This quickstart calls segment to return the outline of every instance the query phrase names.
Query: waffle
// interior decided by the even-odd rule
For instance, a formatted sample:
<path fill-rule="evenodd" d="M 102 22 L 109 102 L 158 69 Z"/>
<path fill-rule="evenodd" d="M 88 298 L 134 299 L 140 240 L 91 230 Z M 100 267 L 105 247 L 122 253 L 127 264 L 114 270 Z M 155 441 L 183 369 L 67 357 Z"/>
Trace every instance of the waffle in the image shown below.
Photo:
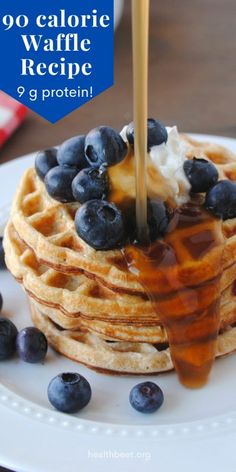
<path fill-rule="evenodd" d="M 137 342 L 164 343 L 168 342 L 166 332 L 157 314 L 153 309 L 151 302 L 139 296 L 120 294 L 104 288 L 102 284 L 83 275 L 66 275 L 42 265 L 38 262 L 35 254 L 20 239 L 10 220 L 7 226 L 5 233 L 6 260 L 8 267 L 14 276 L 23 286 L 30 298 L 45 307 L 44 311 L 59 325 L 64 329 L 82 329 L 90 331 L 112 340 L 116 339 Z M 225 271 L 221 279 L 221 303 L 220 308 L 221 330 L 236 322 L 236 308 L 235 299 L 236 293 L 234 289 L 236 276 L 236 263 Z"/>
<path fill-rule="evenodd" d="M 154 345 L 147 343 L 123 342 L 119 341 L 111 342 L 105 340 L 92 333 L 85 333 L 82 331 L 75 331 L 63 330 L 57 325 L 45 314 L 44 309 L 40 304 L 30 301 L 31 314 L 33 322 L 38 328 L 44 332 L 48 339 L 50 344 L 59 352 L 69 358 L 84 364 L 90 368 L 100 372 L 112 374 L 154 374 L 173 370 L 173 365 L 168 346 L 164 349 L 160 350 Z M 236 327 L 227 327 L 229 328 L 219 335 L 217 339 L 217 345 L 216 356 L 219 357 L 232 353 L 236 348 Z"/>
<path fill-rule="evenodd" d="M 82 240 L 77 234 L 74 227 L 74 216 L 79 204 L 61 204 L 50 198 L 43 183 L 37 177 L 34 169 L 29 169 L 25 173 L 19 186 L 13 204 L 11 217 L 15 228 L 20 237 L 34 252 L 41 263 L 66 274 L 83 273 L 89 277 L 98 279 L 106 286 L 120 292 L 144 294 L 145 290 L 134 275 L 129 271 L 120 250 L 104 251 L 96 251 Z M 190 140 L 188 156 L 199 155 L 209 158 L 215 163 L 221 178 L 236 179 L 236 156 L 224 148 L 210 144 L 199 144 Z M 223 222 L 223 230 L 227 239 L 223 257 L 223 264 L 226 269 L 236 257 L 236 218 Z M 207 280 L 207 274 L 201 261 L 191 260 L 191 275 L 190 273 L 190 264 L 185 264 L 183 259 L 180 276 L 183 283 L 193 285 Z M 165 279 L 158 281 L 161 291 L 168 290 Z M 214 261 L 216 251 L 207 256 Z M 127 177 L 121 173 L 120 178 Z M 180 247 L 176 247 L 177 254 Z M 181 234 L 179 239 L 181 243 Z"/>
<path fill-rule="evenodd" d="M 162 372 L 173 369 L 168 343 L 168 336 L 158 313 L 146 294 L 145 285 L 159 297 L 159 311 L 175 317 L 196 318 L 196 303 L 194 293 L 198 293 L 198 311 L 204 312 L 220 297 L 220 322 L 217 340 L 217 356 L 228 354 L 236 349 L 236 306 L 235 302 L 236 258 L 236 218 L 222 222 L 207 214 L 186 229 L 182 227 L 174 217 L 171 222 L 169 231 L 160 245 L 172 247 L 178 259 L 166 264 L 165 271 L 156 264 L 154 281 L 149 258 L 138 261 L 139 255 L 133 245 L 122 250 L 96 251 L 84 242 L 75 232 L 74 219 L 79 203 L 61 204 L 50 198 L 43 183 L 37 177 L 34 169 L 29 169 L 25 173 L 19 186 L 13 203 L 10 220 L 5 231 L 4 242 L 7 264 L 14 277 L 21 283 L 29 298 L 33 322 L 46 334 L 52 346 L 64 355 L 104 372 L 141 374 Z M 214 162 L 219 172 L 220 178 L 236 180 L 236 156 L 223 147 L 206 143 L 198 143 L 186 136 L 182 136 L 188 146 L 188 157 L 205 157 Z M 118 165 L 118 181 L 122 183 L 122 199 L 126 194 L 133 197 L 134 183 L 127 169 L 133 168 L 133 159 L 130 154 L 126 163 Z M 135 258 L 143 267 L 147 284 L 143 284 L 132 271 L 131 261 Z M 207 243 L 196 256 L 190 243 L 200 236 L 205 235 Z M 112 170 L 110 177 L 112 185 L 114 176 Z M 116 193 L 113 185 L 111 199 Z"/>

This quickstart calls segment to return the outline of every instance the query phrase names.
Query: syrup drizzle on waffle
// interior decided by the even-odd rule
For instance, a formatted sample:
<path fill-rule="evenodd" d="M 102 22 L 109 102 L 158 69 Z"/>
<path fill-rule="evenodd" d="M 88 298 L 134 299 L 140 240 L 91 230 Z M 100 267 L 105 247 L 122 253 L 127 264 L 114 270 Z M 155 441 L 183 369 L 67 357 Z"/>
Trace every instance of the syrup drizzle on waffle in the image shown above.
<path fill-rule="evenodd" d="M 224 245 L 224 239 L 221 227 L 221 222 L 212 217 L 199 206 L 188 204 L 178 209 L 175 213 L 169 233 L 164 239 L 146 248 L 131 246 L 125 248 L 124 253 L 130 270 L 137 275 L 138 279 L 144 287 L 167 332 L 172 360 L 181 382 L 188 387 L 199 387 L 205 384 L 216 355 L 216 344 L 220 321 L 219 309 L 220 283 L 222 272 L 222 260 Z M 197 284 L 194 274 L 191 270 L 191 264 L 197 260 L 206 273 L 207 278 L 203 283 Z M 186 269 L 186 277 L 182 277 L 180 269 L 184 265 Z M 165 283 L 170 292 L 163 294 L 162 287 Z"/>

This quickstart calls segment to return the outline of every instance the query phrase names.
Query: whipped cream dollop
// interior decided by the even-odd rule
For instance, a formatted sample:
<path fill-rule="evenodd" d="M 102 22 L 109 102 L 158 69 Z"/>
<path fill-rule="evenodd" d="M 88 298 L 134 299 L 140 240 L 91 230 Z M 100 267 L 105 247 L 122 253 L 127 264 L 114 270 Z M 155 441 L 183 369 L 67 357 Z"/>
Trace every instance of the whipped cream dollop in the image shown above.
<path fill-rule="evenodd" d="M 168 135 L 168 139 L 167 142 L 160 145 L 154 146 L 150 149 L 149 156 L 154 168 L 158 171 L 159 176 L 157 178 L 156 193 L 158 194 L 167 200 L 170 200 L 179 206 L 190 200 L 190 184 L 185 174 L 183 167 L 184 163 L 187 159 L 186 155 L 188 150 L 188 146 L 180 136 L 177 127 L 173 126 L 174 127 L 166 127 Z M 127 142 L 127 138 L 126 134 L 127 126 L 125 126 L 120 133 L 123 140 Z M 153 184 L 152 186 L 152 195 L 153 193 Z"/>
<path fill-rule="evenodd" d="M 183 166 L 185 161 L 187 160 L 186 153 L 187 155 L 188 145 L 181 139 L 176 126 L 172 127 L 167 127 L 168 138 L 167 142 L 157 146 L 152 147 L 150 151 L 150 157 L 155 166 L 166 180 L 166 185 L 171 187 L 173 193 L 173 197 L 177 204 L 178 205 L 184 204 L 189 200 L 190 184 L 185 174 Z"/>

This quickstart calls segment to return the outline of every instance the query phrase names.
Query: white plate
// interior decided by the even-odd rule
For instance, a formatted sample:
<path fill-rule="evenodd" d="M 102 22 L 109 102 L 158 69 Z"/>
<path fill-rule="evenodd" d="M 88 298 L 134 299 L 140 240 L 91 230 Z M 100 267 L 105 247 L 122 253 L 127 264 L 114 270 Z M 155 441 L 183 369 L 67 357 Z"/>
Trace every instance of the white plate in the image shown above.
<path fill-rule="evenodd" d="M 160 385 L 165 395 L 165 403 L 158 413 L 150 415 L 142 415 L 131 408 L 128 400 L 129 392 L 134 384 L 145 379 L 145 377 L 111 377 L 95 373 L 84 367 L 60 356 L 50 350 L 44 365 L 32 365 L 24 363 L 16 358 L 0 364 L 0 464 L 25 472 L 69 471 L 85 465 L 88 470 L 108 470 L 112 466 L 113 470 L 120 470 L 122 465 L 128 465 L 130 470 L 138 471 L 144 466 L 153 470 L 154 465 L 163 466 L 167 470 L 185 470 L 186 463 L 191 460 L 191 471 L 199 470 L 201 460 L 219 470 L 228 460 L 232 467 L 232 458 L 226 448 L 236 433 L 236 356 L 231 356 L 216 362 L 208 384 L 205 388 L 195 391 L 187 390 L 180 385 L 174 373 L 148 377 Z M 88 379 L 92 387 L 92 399 L 89 405 L 77 415 L 67 415 L 57 412 L 49 405 L 46 392 L 48 383 L 53 376 L 64 371 L 78 371 Z M 10 317 L 16 324 L 19 329 L 31 324 L 29 310 L 22 289 L 7 272 L 0 272 L 0 287 L 4 300 L 4 314 Z M 0 166 L 0 231 L 5 223 L 10 202 L 22 172 L 33 163 L 33 154 Z M 199 136 L 200 139 L 208 139 L 225 145 L 236 152 L 236 141 L 228 138 Z M 215 446 L 219 440 L 221 456 L 225 455 L 223 464 L 212 456 L 212 442 Z M 199 447 L 200 440 L 202 451 L 206 450 L 197 462 L 192 460 Z M 93 453 L 108 455 L 107 458 L 93 456 Z M 225 449 L 221 446 L 227 438 Z M 184 449 L 184 466 L 182 462 Z M 134 455 L 138 452 L 141 457 Z"/>

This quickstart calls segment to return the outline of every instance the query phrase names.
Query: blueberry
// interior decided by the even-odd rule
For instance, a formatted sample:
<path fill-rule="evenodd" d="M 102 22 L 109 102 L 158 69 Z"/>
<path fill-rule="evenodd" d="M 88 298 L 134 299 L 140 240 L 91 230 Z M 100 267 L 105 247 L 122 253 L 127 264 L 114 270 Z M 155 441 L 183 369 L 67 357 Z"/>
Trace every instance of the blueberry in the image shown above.
<path fill-rule="evenodd" d="M 73 181 L 72 185 L 72 189 L 73 195 L 76 201 L 80 202 L 81 204 L 86 202 L 92 199 L 104 199 L 107 197 L 109 188 L 108 178 L 108 174 L 104 166 L 99 167 L 101 168 L 87 168 L 80 171 Z"/>
<path fill-rule="evenodd" d="M 148 381 L 146 382 L 140 383 L 133 387 L 130 393 L 129 399 L 132 407 L 138 411 L 144 413 L 152 413 L 159 409 L 163 403 L 164 399 L 163 393 L 159 386 L 153 382 Z"/>
<path fill-rule="evenodd" d="M 128 150 L 127 145 L 123 140 L 119 133 L 118 133 L 113 129 L 109 127 L 101 126 L 90 131 L 86 137 L 85 142 L 85 152 L 89 165 L 93 166 L 98 167 L 104 163 L 110 166 L 114 165 L 120 162 L 124 159 L 126 155 Z"/>
<path fill-rule="evenodd" d="M 34 327 L 28 327 L 21 330 L 18 334 L 16 340 L 16 346 L 17 352 L 20 358 L 24 361 L 30 363 L 37 363 L 42 362 L 45 358 L 47 351 L 48 345 L 47 340 L 45 336 L 38 328 Z"/>
<path fill-rule="evenodd" d="M 216 184 L 219 176 L 216 167 L 210 162 L 204 159 L 196 158 L 191 159 L 193 160 L 186 160 L 184 163 L 184 171 L 191 185 L 191 191 L 194 193 L 198 193 L 207 192 L 212 186 Z"/>
<path fill-rule="evenodd" d="M 45 179 L 45 184 L 47 191 L 52 198 L 59 201 L 63 203 L 68 203 L 74 201 L 74 198 L 72 192 L 72 181 L 77 176 L 78 170 L 74 168 L 70 167 L 64 167 L 58 166 L 48 172 Z"/>
<path fill-rule="evenodd" d="M 154 146 L 162 144 L 167 142 L 168 138 L 168 134 L 165 126 L 161 122 L 151 118 L 149 118 L 148 121 L 148 152 Z M 126 132 L 126 134 L 129 144 L 133 146 L 134 144 L 134 124 L 132 121 L 128 126 Z"/>
<path fill-rule="evenodd" d="M 206 193 L 205 206 L 207 210 L 211 212 L 216 216 L 222 218 L 223 220 L 235 218 L 236 216 L 236 183 L 227 180 L 220 181 Z"/>
<path fill-rule="evenodd" d="M 163 202 L 159 200 L 150 200 L 148 206 L 148 217 L 149 235 L 150 241 L 153 242 L 164 235 L 166 233 L 168 226 L 169 222 L 169 218 L 167 209 Z"/>
<path fill-rule="evenodd" d="M 48 398 L 51 404 L 58 410 L 62 412 L 69 413 L 73 413 L 78 411 L 85 407 L 89 402 L 91 398 L 91 388 L 89 382 L 81 375 L 77 373 L 62 373 L 53 378 L 49 384 L 48 389 Z"/>
<path fill-rule="evenodd" d="M 3 246 L 3 239 L 4 238 L 0 237 L 0 270 L 6 269 L 5 256 L 5 254 Z"/>
<path fill-rule="evenodd" d="M 121 211 L 116 206 L 116 205 L 103 200 L 90 200 L 90 201 L 82 205 L 78 210 L 75 217 L 75 225 L 78 235 L 92 247 L 98 250 L 107 250 L 120 247 L 123 241 L 125 232 L 123 219 Z"/>
<path fill-rule="evenodd" d="M 71 138 L 67 140 L 59 147 L 58 152 L 57 158 L 59 165 L 64 165 L 77 168 L 79 170 L 80 170 L 88 166 L 84 151 L 85 140 L 85 136 L 81 135 L 82 136 L 76 136 Z"/>
<path fill-rule="evenodd" d="M 9 319 L 1 317 L 0 317 L 0 360 L 4 360 L 10 358 L 15 351 L 16 345 L 17 328 Z"/>
<path fill-rule="evenodd" d="M 46 174 L 53 168 L 58 165 L 57 160 L 57 150 L 56 148 L 52 148 L 42 151 L 41 151 L 36 155 L 35 162 L 35 166 L 36 172 L 39 177 L 42 181 L 44 181 Z"/>

